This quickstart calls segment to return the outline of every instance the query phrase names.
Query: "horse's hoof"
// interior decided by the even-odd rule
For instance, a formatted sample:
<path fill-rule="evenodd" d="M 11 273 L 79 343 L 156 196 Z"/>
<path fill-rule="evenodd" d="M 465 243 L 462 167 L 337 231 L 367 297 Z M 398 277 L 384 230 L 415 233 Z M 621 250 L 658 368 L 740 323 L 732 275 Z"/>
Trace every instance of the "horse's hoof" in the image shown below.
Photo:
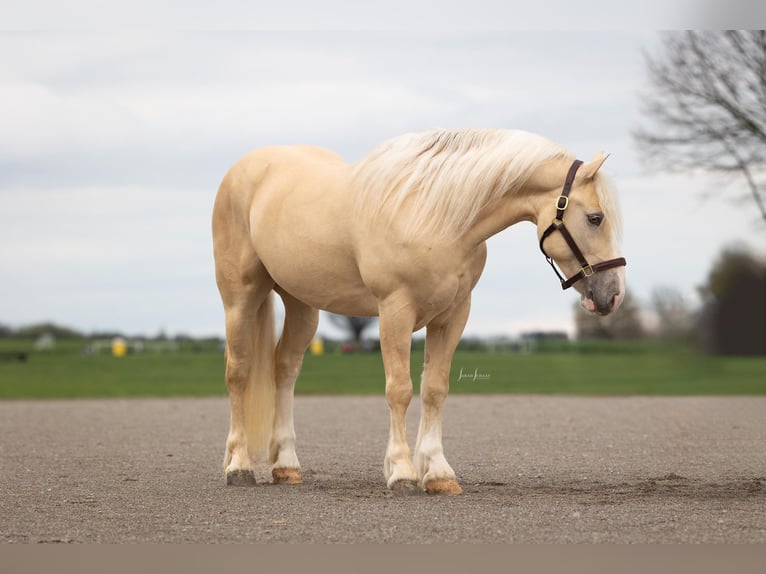
<path fill-rule="evenodd" d="M 428 494 L 462 494 L 462 489 L 455 479 L 435 479 L 428 481 L 425 485 L 425 489 Z"/>
<path fill-rule="evenodd" d="M 256 481 L 253 470 L 240 470 L 227 471 L 226 476 L 226 481 L 228 486 L 256 486 Z"/>
<path fill-rule="evenodd" d="M 388 488 L 396 495 L 404 496 L 419 495 L 423 493 L 422 489 L 415 480 L 400 479 L 396 481 Z"/>
<path fill-rule="evenodd" d="M 273 480 L 275 484 L 300 484 L 303 482 L 300 470 L 296 468 L 274 468 L 272 471 Z"/>

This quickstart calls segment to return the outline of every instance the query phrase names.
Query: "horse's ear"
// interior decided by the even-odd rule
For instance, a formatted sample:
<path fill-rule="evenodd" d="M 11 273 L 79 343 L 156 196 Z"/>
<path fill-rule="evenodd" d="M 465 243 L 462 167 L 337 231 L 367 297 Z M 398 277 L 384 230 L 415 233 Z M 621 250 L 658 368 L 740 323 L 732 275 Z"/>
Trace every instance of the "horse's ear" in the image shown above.
<path fill-rule="evenodd" d="M 581 179 L 592 179 L 609 156 L 602 151 L 600 151 L 595 155 L 594 159 L 589 162 L 584 164 L 577 173 L 577 177 Z"/>

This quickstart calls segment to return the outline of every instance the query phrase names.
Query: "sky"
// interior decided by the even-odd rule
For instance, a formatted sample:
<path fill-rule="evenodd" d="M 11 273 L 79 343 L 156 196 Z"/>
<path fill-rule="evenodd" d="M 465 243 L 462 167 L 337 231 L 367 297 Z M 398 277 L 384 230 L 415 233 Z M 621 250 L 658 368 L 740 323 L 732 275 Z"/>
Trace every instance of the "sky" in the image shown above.
<path fill-rule="evenodd" d="M 87 332 L 119 330 L 129 334 L 224 335 L 223 311 L 214 281 L 210 217 L 217 186 L 228 168 L 247 151 L 263 145 L 308 143 L 328 147 L 353 163 L 383 141 L 400 134 L 438 127 L 490 127 L 523 129 L 548 137 L 586 161 L 602 150 L 611 154 L 604 168 L 616 183 L 624 221 L 623 254 L 627 259 L 627 289 L 644 304 L 658 285 L 675 288 L 696 305 L 696 293 L 721 249 L 740 241 L 762 254 L 766 231 L 748 204 L 735 201 L 747 191 L 742 181 L 725 182 L 705 174 L 659 172 L 643 164 L 630 135 L 641 124 L 640 93 L 648 87 L 642 51 L 657 50 L 657 33 L 651 30 L 480 30 L 439 28 L 426 30 L 148 30 L 118 31 L 44 29 L 0 32 L 0 323 L 16 327 L 48 320 Z M 531 330 L 563 330 L 574 334 L 573 307 L 579 296 L 562 288 L 539 252 L 532 224 L 517 224 L 491 239 L 486 269 L 475 291 L 466 335 L 516 335 Z M 319 333 L 339 335 L 323 318 Z"/>

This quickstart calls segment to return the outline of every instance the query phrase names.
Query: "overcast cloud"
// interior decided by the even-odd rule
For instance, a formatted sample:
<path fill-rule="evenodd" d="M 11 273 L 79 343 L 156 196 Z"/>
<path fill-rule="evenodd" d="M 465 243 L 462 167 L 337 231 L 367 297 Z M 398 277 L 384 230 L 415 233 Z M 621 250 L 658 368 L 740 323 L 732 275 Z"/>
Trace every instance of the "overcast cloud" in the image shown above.
<path fill-rule="evenodd" d="M 434 32 L 135 32 L 131 33 L 57 32 L 4 33 L 0 37 L 0 267 L 3 271 L 0 322 L 17 326 L 47 319 L 88 331 L 117 329 L 132 333 L 223 334 L 223 316 L 214 281 L 209 215 L 220 178 L 237 158 L 258 145 L 308 143 L 327 146 L 354 162 L 388 137 L 432 127 L 498 127 L 527 129 L 555 140 L 586 161 L 602 149 L 612 154 L 605 167 L 618 185 L 625 223 L 624 251 L 629 289 L 640 299 L 647 300 L 653 287 L 664 284 L 681 290 L 692 301 L 720 248 L 737 240 L 762 248 L 766 235 L 747 210 L 720 199 L 700 201 L 700 191 L 717 191 L 717 182 L 709 177 L 652 173 L 640 164 L 629 134 L 640 122 L 638 93 L 646 86 L 641 49 L 652 49 L 657 39 L 652 32 L 512 32 L 507 30 Z M 573 293 L 563 293 L 537 249 L 533 226 L 521 224 L 491 239 L 488 266 L 475 292 L 467 334 L 515 334 L 532 329 L 572 329 Z M 726 187 L 727 199 L 745 192 L 737 182 Z"/>

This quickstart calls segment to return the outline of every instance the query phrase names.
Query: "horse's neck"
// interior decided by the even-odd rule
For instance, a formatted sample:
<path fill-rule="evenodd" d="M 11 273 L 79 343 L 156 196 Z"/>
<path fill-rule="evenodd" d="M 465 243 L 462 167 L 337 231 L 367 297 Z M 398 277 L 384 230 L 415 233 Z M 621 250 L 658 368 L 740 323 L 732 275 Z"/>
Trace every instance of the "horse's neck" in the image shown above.
<path fill-rule="evenodd" d="M 477 218 L 476 222 L 466 235 L 466 239 L 472 243 L 479 244 L 510 226 L 522 221 L 527 221 L 537 224 L 538 215 L 543 207 L 555 199 L 555 195 L 563 184 L 566 172 L 572 160 L 566 159 L 547 161 L 536 169 L 522 188 L 507 193 L 498 204 L 491 206 L 487 209 Z"/>

